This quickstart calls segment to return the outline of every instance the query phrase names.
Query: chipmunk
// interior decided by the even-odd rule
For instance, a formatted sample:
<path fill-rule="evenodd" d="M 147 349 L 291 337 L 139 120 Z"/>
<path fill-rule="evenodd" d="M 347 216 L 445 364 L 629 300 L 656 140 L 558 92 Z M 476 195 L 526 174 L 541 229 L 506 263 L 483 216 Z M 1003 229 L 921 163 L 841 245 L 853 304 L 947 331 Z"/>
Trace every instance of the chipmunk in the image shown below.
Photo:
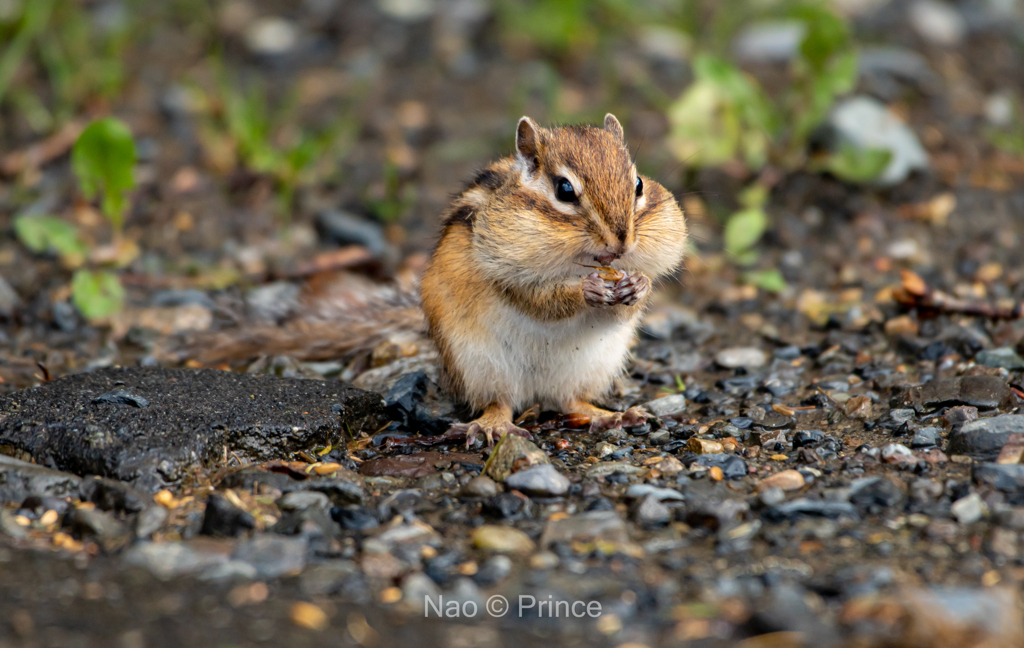
<path fill-rule="evenodd" d="M 482 432 L 490 445 L 495 434 L 529 434 L 513 423 L 513 412 L 535 402 L 592 419 L 591 431 L 641 423 L 645 415 L 638 407 L 619 414 L 592 405 L 622 372 L 654 279 L 673 271 L 681 263 L 687 232 L 684 216 L 673 196 L 659 184 L 639 175 L 626 147 L 622 127 L 613 114 L 607 114 L 602 128 L 573 126 L 545 130 L 524 116 L 517 125 L 515 154 L 487 166 L 452 203 L 444 219 L 443 232 L 419 287 L 430 333 L 441 354 L 446 388 L 482 413 L 478 419 L 456 426 L 467 434 L 467 444 Z M 598 272 L 586 273 L 586 265 L 621 267 L 621 279 L 605 278 Z"/>
<path fill-rule="evenodd" d="M 264 353 L 320 359 L 350 355 L 353 350 L 369 348 L 394 331 L 424 330 L 437 347 L 442 361 L 443 388 L 481 414 L 476 420 L 454 426 L 449 434 L 465 434 L 467 447 L 482 433 L 492 445 L 496 434 L 530 435 L 514 424 L 513 413 L 534 403 L 590 418 L 592 431 L 643 423 L 646 414 L 638 407 L 619 414 L 593 405 L 623 370 L 654 280 L 676 270 L 682 260 L 687 231 L 684 215 L 671 193 L 654 181 L 639 175 L 628 151 L 620 121 L 608 113 L 602 127 L 570 126 L 546 129 L 524 116 L 517 125 L 514 154 L 485 167 L 452 202 L 444 216 L 442 233 L 420 283 L 422 312 L 411 295 L 385 290 L 377 301 L 349 287 L 285 327 L 258 327 L 239 333 L 222 334 L 191 345 L 203 363 Z"/>

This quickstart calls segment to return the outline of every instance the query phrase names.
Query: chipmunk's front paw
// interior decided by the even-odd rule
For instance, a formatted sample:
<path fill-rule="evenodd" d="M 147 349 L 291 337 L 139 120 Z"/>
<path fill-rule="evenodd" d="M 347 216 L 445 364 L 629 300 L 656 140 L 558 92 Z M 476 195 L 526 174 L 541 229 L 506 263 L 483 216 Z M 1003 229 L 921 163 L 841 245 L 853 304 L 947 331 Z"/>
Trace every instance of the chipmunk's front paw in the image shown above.
<path fill-rule="evenodd" d="M 609 412 L 608 415 L 594 419 L 591 424 L 590 432 L 600 432 L 621 427 L 632 427 L 641 425 L 647 421 L 649 415 L 641 407 L 633 407 L 624 412 Z"/>
<path fill-rule="evenodd" d="M 585 277 L 582 284 L 585 302 L 590 306 L 595 307 L 608 307 L 616 304 L 614 292 L 616 282 L 608 280 L 602 279 L 599 274 L 595 272 Z"/>
<path fill-rule="evenodd" d="M 617 282 L 616 282 L 612 291 L 615 303 L 630 306 L 636 304 L 641 300 L 650 292 L 651 286 L 650 278 L 643 274 L 638 272 L 625 276 Z"/>
<path fill-rule="evenodd" d="M 485 437 L 488 446 L 493 446 L 496 438 L 509 434 L 514 434 L 529 439 L 533 438 L 527 430 L 520 428 L 509 421 L 489 421 L 478 419 L 467 423 L 461 423 L 451 426 L 447 434 L 451 435 L 463 433 L 466 437 L 466 448 L 472 447 L 481 432 Z"/>

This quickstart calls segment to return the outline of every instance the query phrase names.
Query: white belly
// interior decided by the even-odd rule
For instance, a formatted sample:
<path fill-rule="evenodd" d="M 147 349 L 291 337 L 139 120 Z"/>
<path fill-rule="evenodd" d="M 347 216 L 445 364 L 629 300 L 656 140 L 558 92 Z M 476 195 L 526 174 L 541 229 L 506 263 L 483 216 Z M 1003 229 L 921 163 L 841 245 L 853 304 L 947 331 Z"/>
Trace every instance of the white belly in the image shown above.
<path fill-rule="evenodd" d="M 547 407 L 557 407 L 570 399 L 594 397 L 607 390 L 616 376 L 623 370 L 628 357 L 628 347 L 635 330 L 635 321 L 620 321 L 605 311 L 590 311 L 568 320 L 548 323 L 537 322 L 509 306 L 501 305 L 492 310 L 484 324 L 487 336 L 452 340 L 453 359 L 464 379 L 467 398 L 476 408 L 497 400 L 510 404 L 515 410 L 538 402 Z"/>

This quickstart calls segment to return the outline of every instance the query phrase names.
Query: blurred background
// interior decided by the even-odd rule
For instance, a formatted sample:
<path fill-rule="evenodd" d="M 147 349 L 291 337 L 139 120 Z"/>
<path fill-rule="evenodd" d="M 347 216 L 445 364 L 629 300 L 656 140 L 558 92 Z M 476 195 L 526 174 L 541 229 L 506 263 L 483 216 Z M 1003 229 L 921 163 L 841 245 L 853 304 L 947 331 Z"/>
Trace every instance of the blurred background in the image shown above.
<path fill-rule="evenodd" d="M 686 290 L 694 304 L 744 301 L 778 294 L 814 320 L 835 314 L 820 288 L 858 286 L 869 298 L 900 264 L 933 267 L 932 241 L 957 234 L 946 226 L 950 214 L 965 204 L 957 188 L 995 191 L 1019 215 L 1024 167 L 1024 3 L 1017 0 L 836 0 L 821 3 L 784 0 L 309 0 L 279 3 L 272 0 L 0 0 L 0 316 L 8 325 L 0 333 L 14 350 L 0 370 L 8 385 L 23 383 L 43 360 L 56 371 L 115 358 L 114 344 L 140 325 L 168 333 L 211 326 L 202 291 L 239 290 L 342 268 L 371 267 L 377 275 L 416 274 L 433 244 L 442 208 L 474 170 L 511 150 L 517 117 L 526 114 L 545 124 L 599 122 L 606 111 L 619 115 L 641 170 L 665 184 L 683 203 L 693 234 Z M 974 282 L 988 252 L 947 267 Z M 72 336 L 57 356 L 33 343 L 56 332 Z M 99 333 L 87 324 L 113 325 L 113 338 Z"/>

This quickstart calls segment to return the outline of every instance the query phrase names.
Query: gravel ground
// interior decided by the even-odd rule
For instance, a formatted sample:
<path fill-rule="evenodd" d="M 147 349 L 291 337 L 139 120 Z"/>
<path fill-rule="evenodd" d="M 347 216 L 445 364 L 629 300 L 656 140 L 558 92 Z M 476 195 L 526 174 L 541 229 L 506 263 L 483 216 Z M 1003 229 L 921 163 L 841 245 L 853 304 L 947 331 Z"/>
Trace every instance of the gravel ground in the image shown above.
<path fill-rule="evenodd" d="M 220 14 L 211 29 L 227 61 L 278 86 L 301 80 L 303 111 L 323 117 L 355 86 L 365 93 L 341 181 L 303 189 L 292 223 L 280 225 L 266 177 L 218 168 L 201 119 L 182 97 L 186 72 L 202 82 L 209 71 L 197 33 L 168 29 L 138 47 L 133 86 L 116 108 L 144 145 L 128 231 L 145 253 L 124 271 L 128 308 L 105 326 L 87 325 L 68 302 L 68 271 L 52 258 L 30 254 L 7 234 L 11 218 L 39 203 L 99 232 L 96 214 L 76 199 L 66 154 L 0 179 L 0 600 L 0 647 L 334 645 L 508 646 L 512 645 L 995 648 L 1024 646 L 1024 334 L 1019 305 L 1024 297 L 1024 157 L 997 150 L 980 134 L 1000 118 L 1001 97 L 1024 93 L 1023 18 L 999 18 L 997 3 L 962 2 L 952 19 L 939 2 L 890 2 L 856 14 L 856 33 L 877 52 L 864 58 L 857 90 L 899 116 L 924 156 L 923 166 L 891 187 L 852 186 L 820 173 L 777 173 L 766 206 L 772 221 L 756 267 L 779 269 L 789 286 L 778 294 L 752 288 L 722 252 L 720 215 L 733 210 L 744 179 L 726 169 L 682 173 L 663 142 L 669 126 L 632 71 L 642 68 L 667 96 L 675 97 L 689 81 L 687 66 L 635 40 L 619 44 L 611 72 L 589 59 L 550 62 L 568 88 L 554 104 L 544 93 L 544 67 L 497 36 L 490 3 L 393 3 L 227 3 L 256 10 Z M 259 325 L 284 325 L 315 308 L 339 276 L 373 290 L 414 281 L 432 244 L 441 207 L 475 167 L 509 149 L 515 119 L 525 110 L 542 122 L 603 112 L 612 101 L 645 168 L 679 195 L 696 246 L 679 278 L 660 287 L 626 375 L 604 405 L 617 409 L 642 404 L 653 414 L 649 425 L 589 435 L 583 422 L 532 409 L 522 417 L 533 441 L 510 436 L 493 449 L 441 438 L 450 423 L 467 415 L 437 388 L 436 355 L 416 338 L 387 335 L 368 352 L 339 358 L 288 356 L 236 357 L 204 367 L 202 348 L 179 343 Z M 391 171 L 408 190 L 407 212 L 390 225 L 367 217 L 368 204 L 400 201 L 381 179 Z M 36 142 L 23 123 L 0 133 L 4 146 L 18 153 Z M 769 57 L 748 64 L 765 80 L 780 72 Z M 434 12 L 413 20 L 403 10 L 422 5 Z"/>

